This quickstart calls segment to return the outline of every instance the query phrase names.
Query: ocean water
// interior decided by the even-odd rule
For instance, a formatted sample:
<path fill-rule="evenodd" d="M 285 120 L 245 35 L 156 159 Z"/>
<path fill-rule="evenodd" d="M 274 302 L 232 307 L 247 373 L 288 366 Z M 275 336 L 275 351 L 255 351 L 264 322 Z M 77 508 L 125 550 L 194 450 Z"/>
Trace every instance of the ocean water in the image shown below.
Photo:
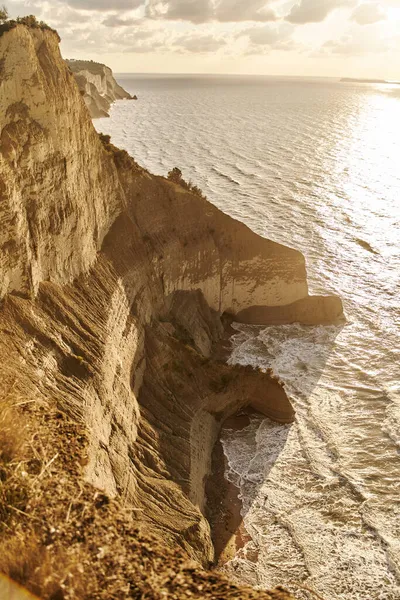
<path fill-rule="evenodd" d="M 316 598 L 303 588 L 312 589 L 325 600 L 400 600 L 400 86 L 353 84 L 326 79 L 185 76 L 148 76 L 122 75 L 117 78 L 124 87 L 139 96 L 138 102 L 120 101 L 113 105 L 110 118 L 95 121 L 96 128 L 111 135 L 114 143 L 130 152 L 140 164 L 160 175 L 179 165 L 185 178 L 199 185 L 215 205 L 266 237 L 301 250 L 306 256 L 311 293 L 339 293 L 345 305 L 347 323 L 339 327 L 308 327 L 297 325 L 273 327 L 236 326 L 231 361 L 271 368 L 284 381 L 297 415 L 293 425 L 280 426 L 265 418 L 253 417 L 249 426 L 240 433 L 224 430 L 223 443 L 229 466 L 227 476 L 239 486 L 245 526 L 250 537 L 245 546 L 224 568 L 232 578 L 264 588 L 284 583 L 302 599 Z"/>

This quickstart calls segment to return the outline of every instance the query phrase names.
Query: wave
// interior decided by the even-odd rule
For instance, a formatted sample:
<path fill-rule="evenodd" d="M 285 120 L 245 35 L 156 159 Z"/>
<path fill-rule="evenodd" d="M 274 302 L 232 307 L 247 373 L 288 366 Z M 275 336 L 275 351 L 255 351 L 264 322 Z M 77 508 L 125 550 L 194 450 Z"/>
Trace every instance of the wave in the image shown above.
<path fill-rule="evenodd" d="M 166 173 L 167 166 L 177 166 L 221 208 L 266 237 L 301 250 L 306 257 L 310 288 L 315 293 L 337 292 L 345 302 L 349 322 L 344 329 L 310 328 L 294 325 L 272 328 L 238 326 L 233 341 L 232 361 L 264 368 L 273 367 L 286 386 L 297 412 L 296 423 L 285 430 L 260 418 L 242 438 L 226 440 L 230 476 L 240 481 L 246 526 L 252 538 L 228 568 L 232 576 L 264 588 L 290 580 L 305 581 L 327 600 L 399 600 L 400 590 L 391 565 L 400 564 L 400 519 L 395 509 L 400 481 L 400 412 L 397 388 L 400 339 L 397 307 L 400 235 L 398 225 L 398 137 L 391 120 L 383 119 L 386 110 L 371 110 L 371 90 L 343 88 L 338 84 L 315 83 L 311 88 L 295 82 L 247 88 L 243 82 L 229 90 L 219 87 L 217 78 L 211 87 L 202 84 L 193 91 L 195 77 L 185 89 L 164 78 L 156 89 L 146 88 L 146 102 L 134 105 L 116 102 L 110 118 L 96 121 L 117 145 L 123 145 L 145 167 Z M 298 589 L 298 599 L 310 600 L 307 593 Z M 367 117 L 360 119 L 360 106 Z M 398 105 L 390 104 L 391 115 Z"/>
<path fill-rule="evenodd" d="M 237 181 L 231 177 L 231 176 L 221 172 L 221 171 L 214 167 L 212 167 L 211 170 L 216 173 L 219 177 L 223 178 L 236 185 L 240 185 L 240 182 Z"/>

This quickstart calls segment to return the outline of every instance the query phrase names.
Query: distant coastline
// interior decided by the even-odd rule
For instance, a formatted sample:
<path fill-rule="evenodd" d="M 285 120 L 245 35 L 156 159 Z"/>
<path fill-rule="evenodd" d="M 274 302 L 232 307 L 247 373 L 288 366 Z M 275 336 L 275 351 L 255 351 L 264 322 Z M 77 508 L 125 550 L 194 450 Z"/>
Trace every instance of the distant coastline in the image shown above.
<path fill-rule="evenodd" d="M 381 79 L 371 79 L 353 78 L 349 78 L 345 77 L 340 79 L 341 82 L 358 83 L 370 83 L 389 84 L 400 85 L 400 82 L 396 81 L 389 81 Z"/>

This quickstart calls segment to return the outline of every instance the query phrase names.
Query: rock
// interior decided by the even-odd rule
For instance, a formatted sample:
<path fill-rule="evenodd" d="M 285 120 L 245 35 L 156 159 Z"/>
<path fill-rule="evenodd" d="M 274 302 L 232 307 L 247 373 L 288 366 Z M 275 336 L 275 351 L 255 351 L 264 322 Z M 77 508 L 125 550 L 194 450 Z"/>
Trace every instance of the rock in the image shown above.
<path fill-rule="evenodd" d="M 92 118 L 108 117 L 111 104 L 116 100 L 125 99 L 137 99 L 136 95 L 133 97 L 120 86 L 115 80 L 111 69 L 103 64 L 92 61 L 78 60 L 71 59 L 66 61 L 74 76 Z"/>
<path fill-rule="evenodd" d="M 283 423 L 293 420 L 293 410 L 281 384 L 271 374 L 210 359 L 212 345 L 222 336 L 221 315 L 226 312 L 257 320 L 258 312 L 272 321 L 289 322 L 294 318 L 310 319 L 310 301 L 326 321 L 340 313 L 339 300 L 309 299 L 304 257 L 300 252 L 260 237 L 243 224 L 222 213 L 207 200 L 161 177 L 156 177 L 139 167 L 132 158 L 96 133 L 71 72 L 59 53 L 57 36 L 50 31 L 18 25 L 0 37 L 2 78 L 0 94 L 0 299 L 0 379 L 13 381 L 14 390 L 41 406 L 54 407 L 87 430 L 88 442 L 83 474 L 87 482 L 139 513 L 145 529 L 160 536 L 167 546 L 184 548 L 186 555 L 205 565 L 214 559 L 209 525 L 204 515 L 204 482 L 210 469 L 212 448 L 224 420 L 248 404 Z"/>
<path fill-rule="evenodd" d="M 118 176 L 112 158 L 106 155 L 88 114 L 73 77 L 60 54 L 57 37 L 49 30 L 33 29 L 20 25 L 0 37 L 0 53 L 2 57 L 2 74 L 0 100 L 0 214 L 1 224 L 0 297 L 12 292 L 28 295 L 36 293 L 40 282 L 49 279 L 60 284 L 68 282 L 89 269 L 94 262 L 110 225 L 121 209 L 123 198 Z"/>
<path fill-rule="evenodd" d="M 294 323 L 296 322 L 307 325 L 313 325 L 339 323 L 344 321 L 343 310 L 343 305 L 341 299 L 336 296 L 308 296 L 290 304 L 282 306 L 253 306 L 241 311 L 235 317 L 238 322 L 250 324 L 271 324 L 276 325 Z"/>

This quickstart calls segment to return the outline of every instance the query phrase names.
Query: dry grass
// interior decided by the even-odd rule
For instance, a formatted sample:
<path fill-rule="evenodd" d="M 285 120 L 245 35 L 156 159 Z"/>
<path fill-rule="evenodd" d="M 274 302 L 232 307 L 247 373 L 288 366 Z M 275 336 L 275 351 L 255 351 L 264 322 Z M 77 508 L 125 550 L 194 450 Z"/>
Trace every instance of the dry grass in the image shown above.
<path fill-rule="evenodd" d="M 44 599 L 79 598 L 84 596 L 84 585 L 81 566 L 75 556 L 69 557 L 64 549 L 47 543 L 43 538 L 43 528 L 53 530 L 51 523 L 47 523 L 41 510 L 46 507 L 46 476 L 52 477 L 51 468 L 57 457 L 57 453 L 48 460 L 48 451 L 36 426 L 34 415 L 29 418 L 20 409 L 30 403 L 19 398 L 11 385 L 0 398 L 0 572 Z M 69 590 L 68 597 L 64 592 L 64 588 Z"/>
<path fill-rule="evenodd" d="M 0 399 L 0 531 L 2 538 L 0 545 L 0 571 L 18 582 L 23 583 L 29 575 L 37 568 L 40 557 L 34 536 L 22 536 L 17 527 L 17 523 L 21 517 L 26 515 L 25 511 L 31 492 L 31 478 L 27 468 L 30 457 L 28 445 L 28 437 L 29 433 L 26 419 L 18 409 L 18 398 L 14 392 L 13 386 L 9 386 Z"/>
<path fill-rule="evenodd" d="M 3 464 L 8 464 L 19 459 L 23 458 L 25 450 L 27 433 L 25 420 L 23 419 L 22 415 L 18 414 L 16 406 L 18 403 L 11 386 L 0 400 L 0 462 Z"/>
<path fill-rule="evenodd" d="M 138 529 L 138 524 L 119 505 L 80 480 L 82 459 L 85 455 L 87 441 L 81 427 L 56 410 L 48 407 L 40 411 L 31 404 L 13 400 L 10 404 L 1 402 L 1 438 L 4 442 L 2 456 L 6 457 L 7 482 L 25 480 L 27 495 L 24 507 L 10 507 L 7 500 L 7 523 L 0 536 L 0 571 L 44 600 L 183 600 L 189 598 L 218 598 L 225 600 L 289 600 L 289 595 L 284 592 L 268 593 L 239 589 L 218 574 L 204 571 L 189 561 L 183 550 L 167 548 L 161 540 L 146 535 Z"/>
<path fill-rule="evenodd" d="M 81 565 L 69 557 L 66 552 L 58 548 L 44 546 L 33 529 L 11 538 L 0 544 L 0 571 L 14 581 L 28 589 L 33 593 L 44 599 L 55 600 L 66 598 L 83 598 L 88 583 L 84 580 Z"/>
<path fill-rule="evenodd" d="M 28 431 L 26 421 L 16 408 L 17 400 L 11 389 L 0 399 L 0 532 L 10 528 L 15 513 L 24 512 L 29 495 L 26 466 L 26 461 L 28 456 L 27 445 Z"/>
<path fill-rule="evenodd" d="M 184 600 L 188 598 L 219 598 L 223 600 L 291 600 L 291 596 L 283 591 L 269 593 L 246 589 L 239 589 L 217 573 L 206 572 L 191 562 L 181 548 L 168 548 L 162 540 L 149 536 L 139 528 L 134 516 L 82 480 L 82 465 L 86 462 L 87 442 L 85 428 L 42 400 L 24 398 L 21 390 L 18 395 L 11 387 L 0 399 L 0 449 L 2 476 L 0 482 L 0 572 L 12 579 L 43 600 L 166 600 Z"/>

